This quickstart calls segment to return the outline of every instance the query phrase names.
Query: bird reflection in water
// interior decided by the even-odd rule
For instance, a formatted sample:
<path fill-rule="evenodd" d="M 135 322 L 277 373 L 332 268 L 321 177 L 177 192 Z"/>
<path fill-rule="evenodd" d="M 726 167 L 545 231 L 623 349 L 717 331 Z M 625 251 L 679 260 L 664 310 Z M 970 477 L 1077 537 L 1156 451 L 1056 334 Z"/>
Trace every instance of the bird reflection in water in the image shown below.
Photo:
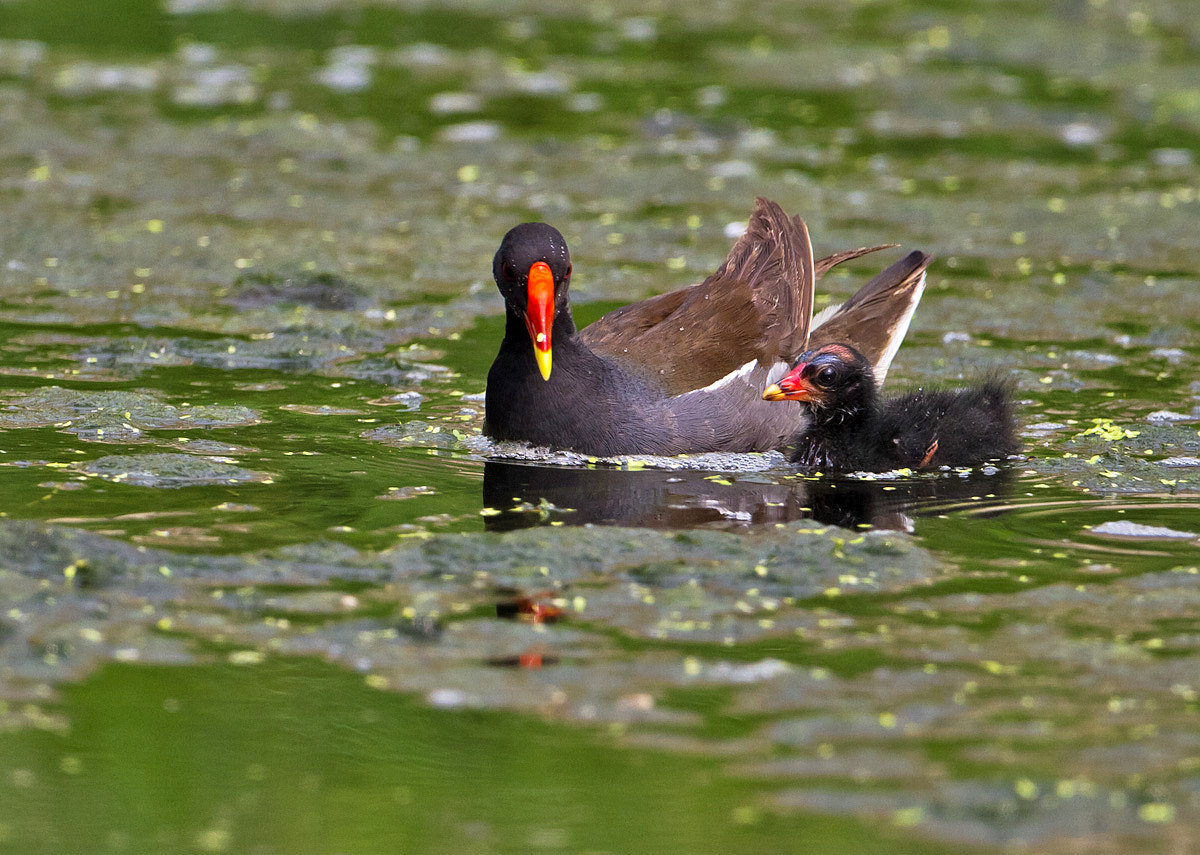
<path fill-rule="evenodd" d="M 865 480 L 842 478 L 789 478 L 781 481 L 763 473 L 716 473 L 693 470 L 628 470 L 613 468 L 577 469 L 490 460 L 484 466 L 483 501 L 494 512 L 485 518 L 488 530 L 503 531 L 554 523 L 571 525 L 596 524 L 654 528 L 739 527 L 789 522 L 804 519 L 851 528 L 862 526 L 895 530 L 911 529 L 911 517 L 943 511 L 949 505 L 970 501 L 973 507 L 1001 503 L 1008 492 L 1012 473 L 1003 468 L 990 474 L 946 472 L 905 479 Z"/>

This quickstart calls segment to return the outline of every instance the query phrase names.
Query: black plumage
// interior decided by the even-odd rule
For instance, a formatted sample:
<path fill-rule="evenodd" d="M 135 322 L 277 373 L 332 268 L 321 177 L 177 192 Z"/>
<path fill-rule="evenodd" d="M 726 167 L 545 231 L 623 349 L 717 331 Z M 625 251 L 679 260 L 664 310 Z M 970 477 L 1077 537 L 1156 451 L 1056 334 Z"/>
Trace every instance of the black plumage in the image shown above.
<path fill-rule="evenodd" d="M 764 393 L 764 399 L 802 402 L 811 410 L 811 424 L 790 442 L 789 458 L 808 472 L 885 471 L 904 468 L 918 469 L 942 466 L 963 467 L 1003 458 L 1017 451 L 1010 384 L 994 377 L 964 390 L 920 390 L 886 399 L 880 397 L 869 362 L 851 346 L 831 343 L 802 354 L 790 373 Z"/>
<path fill-rule="evenodd" d="M 598 455 L 659 454 L 716 451 L 763 451 L 780 447 L 806 423 L 805 409 L 799 405 L 773 406 L 761 401 L 761 388 L 783 372 L 808 342 L 816 277 L 836 264 L 882 247 L 851 250 L 814 262 L 807 230 L 800 217 L 788 217 L 778 205 L 760 198 L 745 234 L 735 244 L 722 266 L 702 283 L 615 310 L 583 330 L 575 329 L 568 298 L 572 266 L 564 238 L 545 223 L 524 223 L 507 233 L 493 261 L 493 273 L 506 305 L 506 333 L 488 376 L 484 432 L 493 439 L 522 441 Z M 929 256 L 914 252 L 873 279 L 826 322 L 836 328 L 859 321 L 857 342 L 886 369 L 921 294 Z"/>

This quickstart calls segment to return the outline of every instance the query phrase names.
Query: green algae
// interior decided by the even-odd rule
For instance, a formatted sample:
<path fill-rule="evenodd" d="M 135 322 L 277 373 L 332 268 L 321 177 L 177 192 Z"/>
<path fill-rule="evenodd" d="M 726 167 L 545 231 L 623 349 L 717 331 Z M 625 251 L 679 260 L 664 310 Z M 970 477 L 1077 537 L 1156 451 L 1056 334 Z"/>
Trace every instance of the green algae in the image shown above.
<path fill-rule="evenodd" d="M 259 413 L 246 407 L 213 405 L 193 407 L 186 404 L 178 406 L 162 402 L 153 394 L 118 391 L 103 392 L 74 390 L 51 386 L 10 398 L 0 405 L 0 429 L 20 429 L 54 427 L 74 434 L 84 441 L 127 444 L 153 441 L 144 435 L 146 431 L 199 429 L 219 427 L 247 427 L 260 423 Z"/>
<path fill-rule="evenodd" d="M 109 481 L 143 487 L 172 488 L 218 484 L 235 484 L 249 482 L 270 482 L 272 476 L 266 473 L 254 472 L 234 465 L 226 460 L 182 454 L 161 453 L 137 455 L 110 455 L 81 464 L 80 471 Z"/>
<path fill-rule="evenodd" d="M 417 715 L 486 715 L 495 734 L 525 733 L 519 711 L 575 724 L 563 754 L 597 724 L 641 762 L 678 759 L 638 806 L 681 788 L 691 797 L 656 848 L 668 851 L 709 815 L 760 837 L 701 835 L 720 851 L 896 849 L 904 845 L 1083 851 L 1153 851 L 1196 834 L 1195 542 L 1109 534 L 1197 528 L 1197 207 L 1195 18 L 1169 2 L 1008 7 L 743 1 L 658 12 L 628 0 L 589 6 L 527 1 L 498 12 L 475 0 L 430 6 L 172 0 L 97 11 L 29 1 L 0 4 L 0 377 L 1 514 L 31 522 L 0 525 L 0 727 L 68 734 L 94 712 L 118 710 L 163 674 L 109 662 L 176 663 L 178 682 L 200 687 L 215 671 L 246 674 L 212 691 L 237 705 L 262 675 L 313 657 L 420 702 Z M 936 253 L 927 293 L 888 386 L 957 386 L 998 368 L 1017 382 L 1025 455 L 991 474 L 946 472 L 885 481 L 795 478 L 779 460 L 688 462 L 673 472 L 573 461 L 566 471 L 521 448 L 508 463 L 482 460 L 480 391 L 504 323 L 488 271 L 497 239 L 516 221 L 547 219 L 571 241 L 581 321 L 628 300 L 700 280 L 716 266 L 757 193 L 806 216 L 818 251 L 890 241 Z M 88 729 L 75 745 L 0 766 L 0 806 L 22 805 L 18 819 L 0 814 L 0 849 L 182 847 L 304 850 L 300 841 L 280 824 L 251 841 L 230 798 L 204 798 L 205 815 L 136 829 L 61 821 L 52 804 L 84 805 L 111 819 L 132 798 L 160 819 L 174 807 L 127 781 L 258 781 L 243 797 L 281 803 L 292 781 L 215 765 L 92 769 Z M 418 849 L 628 849 L 633 838 L 557 835 L 484 817 Z M 558 814 L 610 811 L 621 829 L 631 807 L 603 786 L 572 802 L 569 771 L 539 767 Z M 289 732 L 360 732 L 352 710 L 296 708 Z M 858 260 L 822 281 L 821 306 L 846 297 L 885 262 Z M 391 809 L 360 793 L 321 801 L 303 818 L 343 815 L 348 799 L 384 817 Z M 491 778 L 480 800 L 522 808 L 528 791 Z M 516 599 L 562 614 L 555 624 L 499 616 Z M 163 738 L 209 743 L 215 719 L 196 716 Z M 289 686 L 303 699 L 332 678 L 308 672 Z M 152 713 L 140 708 L 118 720 L 140 736 Z M 328 845 L 347 849 L 363 835 L 336 827 Z M 478 764 L 448 774 L 448 788 L 469 786 Z M 580 529 L 594 522 L 661 529 Z M 717 789 L 687 789 L 696 774 Z"/>
<path fill-rule="evenodd" d="M 201 663 L 222 660 L 244 667 L 272 658 L 321 658 L 355 672 L 372 688 L 415 694 L 436 708 L 518 711 L 588 725 L 618 726 L 623 741 L 642 750 L 729 759 L 729 779 L 766 786 L 764 808 L 787 815 L 798 809 L 895 822 L 914 811 L 924 835 L 950 842 L 994 845 L 1017 836 L 1037 842 L 1075 834 L 1102 812 L 1106 834 L 1149 835 L 1156 804 L 1184 813 L 1197 691 L 1191 664 L 1196 568 L 1183 566 L 1130 579 L 1030 584 L 1012 593 L 993 591 L 982 577 L 970 593 L 938 590 L 949 570 L 901 535 L 871 532 L 854 545 L 843 530 L 810 526 L 763 541 L 720 532 L 662 533 L 616 529 L 539 529 L 510 534 L 423 538 L 374 555 L 328 544 L 244 557 L 185 556 L 75 532 L 6 523 L 0 548 L 0 587 L 9 603 L 1 668 L 7 727 L 60 729 L 57 693 L 108 662 Z M 502 619 L 495 605 L 514 589 L 560 604 L 565 616 L 552 624 Z M 686 698 L 719 687 L 731 731 L 725 741 L 701 737 L 706 720 Z M 835 655 L 853 652 L 862 661 L 881 654 L 890 664 L 846 671 L 833 667 Z M 847 571 L 858 554 L 880 555 L 893 571 Z M 969 628 L 972 620 L 999 612 L 1021 617 L 987 632 Z M 1179 760 L 1166 765 L 1136 745 L 1151 745 Z M 890 782 L 893 790 L 843 790 L 869 781 Z M 530 671 L 508 667 L 532 656 L 542 665 Z"/>

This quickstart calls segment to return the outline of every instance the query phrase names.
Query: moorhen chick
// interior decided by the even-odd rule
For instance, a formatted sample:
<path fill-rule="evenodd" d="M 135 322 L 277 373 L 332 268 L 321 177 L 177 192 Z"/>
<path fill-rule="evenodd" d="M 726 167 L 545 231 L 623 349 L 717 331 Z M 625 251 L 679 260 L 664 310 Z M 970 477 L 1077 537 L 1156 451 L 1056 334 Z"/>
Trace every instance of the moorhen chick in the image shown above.
<path fill-rule="evenodd" d="M 567 244 L 557 229 L 542 223 L 521 223 L 506 234 L 493 261 L 493 275 L 506 304 L 506 331 L 486 384 L 484 434 L 495 440 L 515 440 L 602 456 L 633 454 L 669 455 L 716 451 L 747 452 L 777 449 L 804 427 L 807 416 L 803 404 L 764 404 L 760 389 L 783 376 L 798 354 L 808 347 L 815 279 L 838 263 L 884 247 L 849 250 L 814 262 L 807 229 L 800 217 L 789 218 L 777 204 L 760 198 L 746 230 L 717 271 L 704 282 L 617 309 L 580 331 L 573 324 L 568 295 L 572 266 Z M 842 306 L 822 314 L 814 341 L 849 340 L 869 358 L 878 377 L 886 373 L 922 292 L 929 256 L 915 252 L 874 278 Z"/>
<path fill-rule="evenodd" d="M 803 353 L 789 373 L 762 393 L 766 401 L 802 401 L 811 411 L 811 424 L 793 439 L 788 452 L 791 459 L 807 472 L 885 471 L 904 468 L 917 469 L 944 466 L 972 466 L 1014 453 L 1018 449 L 1012 414 L 1011 385 L 994 378 L 962 391 L 922 390 L 882 400 L 869 360 L 851 346 L 831 342 Z"/>

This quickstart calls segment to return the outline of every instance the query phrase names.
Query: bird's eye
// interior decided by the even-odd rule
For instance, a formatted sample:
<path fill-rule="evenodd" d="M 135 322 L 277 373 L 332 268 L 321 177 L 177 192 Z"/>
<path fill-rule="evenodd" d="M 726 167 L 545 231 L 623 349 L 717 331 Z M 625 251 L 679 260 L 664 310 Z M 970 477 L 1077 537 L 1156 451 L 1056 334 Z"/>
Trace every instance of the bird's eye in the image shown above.
<path fill-rule="evenodd" d="M 565 276 L 570 277 L 572 273 L 573 269 L 573 265 L 568 265 Z"/>
<path fill-rule="evenodd" d="M 817 372 L 816 381 L 819 386 L 828 387 L 833 385 L 836 375 L 836 370 L 832 367 L 826 367 Z"/>
<path fill-rule="evenodd" d="M 511 261 L 507 260 L 502 261 L 501 270 L 502 274 L 506 280 L 515 280 L 517 277 L 515 268 Z"/>

